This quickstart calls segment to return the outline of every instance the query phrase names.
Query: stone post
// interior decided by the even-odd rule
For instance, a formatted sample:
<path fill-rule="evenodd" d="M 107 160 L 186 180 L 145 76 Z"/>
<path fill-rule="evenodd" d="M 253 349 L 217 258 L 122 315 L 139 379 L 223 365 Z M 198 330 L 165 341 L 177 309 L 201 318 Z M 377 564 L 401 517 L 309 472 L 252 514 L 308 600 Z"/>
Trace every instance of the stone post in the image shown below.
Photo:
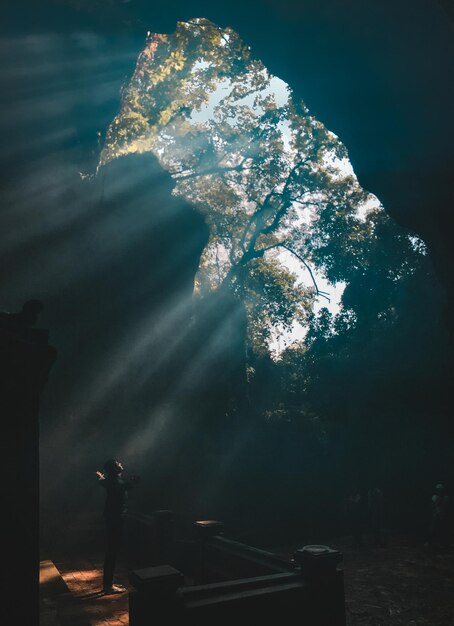
<path fill-rule="evenodd" d="M 208 574 L 208 570 L 206 560 L 206 542 L 212 537 L 222 534 L 225 525 L 222 522 L 214 520 L 199 520 L 194 523 L 194 528 L 196 540 L 196 548 L 194 570 L 194 580 L 195 584 L 203 584 L 209 582 L 207 574 Z"/>
<path fill-rule="evenodd" d="M 182 573 L 168 564 L 131 571 L 129 578 L 130 582 L 135 589 L 129 592 L 129 626 L 135 626 L 165 626 L 174 623 L 179 607 L 176 597 L 176 592 L 184 583 L 184 577 Z"/>
<path fill-rule="evenodd" d="M 322 545 L 308 545 L 294 552 L 294 559 L 300 566 L 307 593 L 304 605 L 304 616 L 310 626 L 346 626 L 343 571 L 337 568 L 344 556 L 338 551 Z"/>

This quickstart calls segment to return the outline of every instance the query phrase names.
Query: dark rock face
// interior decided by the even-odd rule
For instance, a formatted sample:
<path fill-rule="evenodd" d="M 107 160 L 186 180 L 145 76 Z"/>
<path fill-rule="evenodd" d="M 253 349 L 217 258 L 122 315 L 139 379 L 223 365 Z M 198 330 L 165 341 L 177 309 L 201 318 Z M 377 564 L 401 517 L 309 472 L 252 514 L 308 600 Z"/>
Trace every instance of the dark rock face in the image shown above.
<path fill-rule="evenodd" d="M 50 330 L 50 340 L 60 354 L 52 373 L 52 387 L 44 392 L 41 405 L 41 506 L 45 529 L 55 510 L 65 513 L 102 509 L 93 471 L 110 456 L 120 456 L 129 470 L 133 461 L 139 471 L 153 464 L 153 477 L 142 493 L 145 508 L 154 506 L 148 494 L 157 485 L 170 494 L 176 460 L 198 425 L 190 417 L 215 410 L 218 389 L 223 387 L 223 398 L 232 390 L 229 371 L 242 372 L 242 326 L 230 325 L 242 312 L 233 313 L 221 302 L 207 308 L 204 320 L 194 326 L 193 281 L 209 232 L 202 218 L 186 203 L 172 195 L 173 181 L 152 156 L 129 155 L 101 169 L 94 178 L 84 174 L 92 170 L 99 154 L 96 132 L 105 128 L 117 109 L 120 90 L 138 54 L 131 42 L 113 41 L 77 31 L 73 36 L 20 34 L 4 43 L 2 51 L 9 62 L 14 58 L 14 70 L 2 74 L 2 94 L 8 99 L 10 116 L 0 122 L 6 141 L 2 146 L 0 231 L 4 234 L 1 253 L 2 310 L 16 311 L 26 298 L 39 298 L 45 303 L 41 324 Z M 197 404 L 198 390 L 211 394 L 210 408 L 201 411 Z M 224 315 L 228 318 L 220 336 L 215 329 Z M 143 35 L 136 41 L 138 51 L 143 44 Z M 70 67 L 73 78 L 66 79 Z M 232 349 L 232 333 L 237 336 Z"/>
<path fill-rule="evenodd" d="M 271 72 L 286 81 L 305 102 L 312 113 L 337 135 L 348 148 L 349 156 L 361 186 L 377 196 L 391 217 L 423 238 L 428 245 L 440 281 L 446 290 L 447 301 L 444 321 L 454 330 L 454 260 L 449 223 L 454 199 L 451 181 L 454 164 L 454 123 L 450 113 L 454 84 L 450 75 L 454 60 L 454 45 L 452 13 L 444 2 L 412 2 L 411 12 L 406 2 L 399 0 L 391 5 L 377 1 L 363 3 L 353 0 L 340 3 L 333 0 L 294 2 L 290 0 L 281 3 L 269 2 L 263 12 L 257 11 L 258 29 L 254 22 L 252 5 L 248 16 L 234 9 L 231 3 L 219 10 L 218 22 L 232 25 Z M 216 21 L 212 11 L 205 16 Z"/>
<path fill-rule="evenodd" d="M 182 369 L 188 365 L 186 361 L 192 314 L 192 293 L 194 276 L 207 238 L 207 229 L 202 219 L 189 204 L 172 195 L 173 182 L 153 157 L 135 155 L 122 158 L 102 169 L 94 183 L 96 190 L 89 197 L 100 198 L 80 225 L 77 240 L 69 256 L 86 267 L 76 279 L 72 276 L 66 288 L 51 295 L 48 305 L 53 311 L 52 335 L 61 347 L 61 361 L 55 371 L 54 392 L 45 407 L 46 419 L 42 429 L 42 446 L 53 448 L 53 453 L 43 455 L 43 479 L 55 473 L 63 461 L 66 466 L 62 474 L 80 470 L 84 463 L 101 463 L 110 456 L 143 459 L 145 441 L 153 440 L 153 429 L 170 419 L 168 404 L 177 392 Z M 64 460 L 65 452 L 74 444 L 77 449 L 75 457 Z M 42 489 L 44 507 L 49 494 L 46 487 Z"/>
<path fill-rule="evenodd" d="M 415 231 L 429 245 L 439 278 L 447 290 L 446 322 L 453 327 L 454 262 L 448 225 L 453 201 L 452 187 L 454 122 L 451 112 L 454 84 L 451 77 L 454 60 L 453 13 L 449 2 L 417 0 L 410 5 L 404 0 L 398 0 L 390 5 L 381 1 L 335 0 L 273 1 L 253 0 L 247 4 L 233 1 L 214 4 L 205 0 L 197 0 L 189 3 L 177 0 L 162 6 L 145 0 L 103 7 L 101 3 L 67 0 L 46 11 L 42 4 L 34 10 L 33 23 L 36 30 L 68 32 L 77 24 L 80 28 L 111 35 L 119 33 L 136 34 L 141 43 L 147 30 L 173 33 L 177 21 L 203 16 L 220 25 L 233 27 L 273 74 L 285 80 L 305 101 L 311 112 L 339 137 L 349 150 L 350 159 L 362 186 L 379 197 L 388 213 L 401 224 Z M 11 13 L 9 31 L 27 29 L 21 13 Z"/>

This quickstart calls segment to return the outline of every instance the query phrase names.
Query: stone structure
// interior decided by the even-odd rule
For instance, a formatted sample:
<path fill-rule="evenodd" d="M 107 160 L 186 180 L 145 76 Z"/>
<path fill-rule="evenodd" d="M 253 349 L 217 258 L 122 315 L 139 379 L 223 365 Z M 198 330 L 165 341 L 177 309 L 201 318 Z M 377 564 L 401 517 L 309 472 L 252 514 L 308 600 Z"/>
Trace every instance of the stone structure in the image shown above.
<path fill-rule="evenodd" d="M 6 593 L 3 605 L 5 623 L 16 624 L 37 624 L 39 610 L 39 398 L 56 355 L 55 349 L 48 345 L 48 331 L 24 326 L 12 322 L 14 317 L 4 313 L 0 317 L 0 411 L 2 422 L 4 447 L 3 466 L 5 470 L 3 503 L 4 509 L 3 518 L 6 522 L 6 528 L 2 533 L 11 552 L 6 560 L 8 583 L 20 591 L 23 602 L 17 602 L 15 593 Z"/>
<path fill-rule="evenodd" d="M 291 563 L 273 554 L 222 537 L 223 525 L 215 520 L 203 520 L 195 523 L 195 543 L 193 571 L 195 577 L 191 579 L 171 565 L 165 564 L 133 571 L 130 575 L 130 581 L 134 588 L 130 593 L 130 626 L 144 626 L 153 623 L 157 625 L 172 622 L 190 624 L 227 623 L 244 624 L 249 623 L 252 615 L 255 623 L 285 623 L 297 616 L 312 626 L 345 626 L 345 608 L 343 574 L 337 567 L 342 558 L 342 554 L 325 546 L 306 546 L 296 552 Z"/>

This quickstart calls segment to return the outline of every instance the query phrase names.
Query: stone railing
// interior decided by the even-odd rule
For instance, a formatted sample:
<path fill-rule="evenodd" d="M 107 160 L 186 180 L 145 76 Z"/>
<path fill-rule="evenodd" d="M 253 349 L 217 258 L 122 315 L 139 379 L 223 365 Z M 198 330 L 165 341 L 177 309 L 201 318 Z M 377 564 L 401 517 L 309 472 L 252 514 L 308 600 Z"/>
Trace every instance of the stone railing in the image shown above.
<path fill-rule="evenodd" d="M 130 572 L 130 581 L 134 588 L 129 594 L 130 626 L 147 626 L 171 623 L 196 624 L 231 623 L 235 626 L 250 624 L 251 620 L 263 624 L 277 620 L 280 624 L 292 623 L 297 619 L 308 626 L 345 626 L 345 609 L 343 573 L 338 567 L 343 558 L 341 553 L 326 546 L 306 546 L 295 552 L 291 562 L 269 552 L 222 537 L 223 524 L 212 520 L 204 520 L 194 523 L 195 539 L 193 543 L 191 577 L 168 562 Z M 174 546 L 174 553 L 178 558 L 178 541 Z"/>

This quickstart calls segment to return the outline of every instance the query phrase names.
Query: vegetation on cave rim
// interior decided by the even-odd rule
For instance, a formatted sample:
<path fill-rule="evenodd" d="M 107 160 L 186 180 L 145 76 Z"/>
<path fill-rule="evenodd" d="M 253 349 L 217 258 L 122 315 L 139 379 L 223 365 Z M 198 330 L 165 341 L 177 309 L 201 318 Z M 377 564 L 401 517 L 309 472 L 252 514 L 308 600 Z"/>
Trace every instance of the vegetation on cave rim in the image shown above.
<path fill-rule="evenodd" d="M 383 295 L 373 299 L 374 319 L 393 323 L 393 299 L 401 282 L 413 273 L 424 253 L 424 246 L 387 218 L 377 199 L 361 188 L 349 164 L 344 144 L 311 115 L 303 103 L 294 101 L 290 88 L 273 77 L 233 30 L 221 28 L 203 18 L 178 23 L 174 35 L 150 34 L 131 79 L 122 92 L 121 110 L 107 130 L 100 166 L 125 154 L 152 152 L 177 182 L 175 192 L 190 201 L 203 215 L 210 229 L 210 239 L 203 253 L 195 284 L 195 293 L 202 297 L 216 290 L 225 289 L 243 302 L 247 312 L 250 343 L 255 354 L 266 354 L 273 329 L 290 330 L 295 321 L 321 326 L 311 312 L 316 299 L 329 297 L 318 288 L 316 275 L 323 275 L 333 284 L 342 280 L 348 284 L 340 314 L 331 325 L 334 335 L 358 324 L 361 317 L 358 305 L 372 290 Z M 312 278 L 309 287 L 300 281 L 302 269 Z M 300 271 L 295 273 L 295 260 Z M 310 343 L 311 332 L 304 348 Z"/>

